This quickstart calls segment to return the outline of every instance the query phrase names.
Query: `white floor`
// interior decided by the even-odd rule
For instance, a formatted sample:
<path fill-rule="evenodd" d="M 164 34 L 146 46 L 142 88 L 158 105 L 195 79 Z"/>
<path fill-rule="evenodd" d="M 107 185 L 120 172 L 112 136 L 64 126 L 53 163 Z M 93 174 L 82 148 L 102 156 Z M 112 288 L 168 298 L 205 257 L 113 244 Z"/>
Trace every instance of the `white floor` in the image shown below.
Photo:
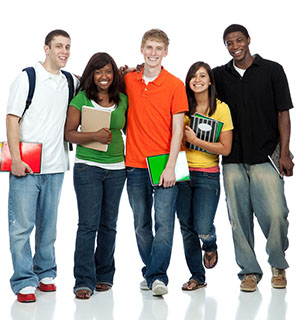
<path fill-rule="evenodd" d="M 299 301 L 298 294 L 300 262 L 298 258 L 299 250 L 299 243 L 297 235 L 300 220 L 294 190 L 299 190 L 295 178 L 286 179 L 286 192 L 290 210 L 290 227 L 289 232 L 290 246 L 287 252 L 287 256 L 290 266 L 287 272 L 288 286 L 287 290 L 278 290 L 272 289 L 270 283 L 271 273 L 265 250 L 265 241 L 257 224 L 255 225 L 256 233 L 256 252 L 264 272 L 264 276 L 259 285 L 258 291 L 254 293 L 240 293 L 239 288 L 239 281 L 236 275 L 239 270 L 235 262 L 230 226 L 227 217 L 227 213 L 223 193 L 220 201 L 216 221 L 219 251 L 219 262 L 215 269 L 207 271 L 207 288 L 187 293 L 181 291 L 181 285 L 188 280 L 189 275 L 184 258 L 181 238 L 178 223 L 176 225 L 172 257 L 168 273 L 169 277 L 169 293 L 163 297 L 153 297 L 151 292 L 139 291 L 139 282 L 142 280 L 140 270 L 142 266 L 137 250 L 134 235 L 132 216 L 128 203 L 126 192 L 123 193 L 119 217 L 116 254 L 116 266 L 115 283 L 111 291 L 104 293 L 96 293 L 89 301 L 79 301 L 75 299 L 72 290 L 74 282 L 72 271 L 77 218 L 76 201 L 72 184 L 72 173 L 68 172 L 65 179 L 59 214 L 56 250 L 58 268 L 57 287 L 57 293 L 47 293 L 37 292 L 37 302 L 29 304 L 18 303 L 9 286 L 9 279 L 12 273 L 12 268 L 9 250 L 7 226 L 7 174 L 1 174 L 0 187 L 2 198 L 0 225 L 1 255 L 2 259 L 0 276 L 1 286 L 1 319 L 26 320 L 33 319 L 37 320 L 68 319 L 85 320 L 102 319 L 106 320 L 137 319 L 149 320 L 153 319 L 220 320 L 281 320 L 286 319 L 290 320 L 299 319 L 297 315 Z"/>

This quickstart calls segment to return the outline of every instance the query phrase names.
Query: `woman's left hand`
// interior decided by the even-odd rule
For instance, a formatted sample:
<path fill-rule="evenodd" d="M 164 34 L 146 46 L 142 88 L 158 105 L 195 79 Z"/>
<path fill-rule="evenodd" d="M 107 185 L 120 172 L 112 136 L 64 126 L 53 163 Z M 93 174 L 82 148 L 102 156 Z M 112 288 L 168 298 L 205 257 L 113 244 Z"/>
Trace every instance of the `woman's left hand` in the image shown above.
<path fill-rule="evenodd" d="M 184 132 L 184 136 L 186 141 L 191 143 L 193 139 L 194 140 L 196 138 L 196 134 L 195 133 L 190 127 L 186 125 L 185 128 Z"/>

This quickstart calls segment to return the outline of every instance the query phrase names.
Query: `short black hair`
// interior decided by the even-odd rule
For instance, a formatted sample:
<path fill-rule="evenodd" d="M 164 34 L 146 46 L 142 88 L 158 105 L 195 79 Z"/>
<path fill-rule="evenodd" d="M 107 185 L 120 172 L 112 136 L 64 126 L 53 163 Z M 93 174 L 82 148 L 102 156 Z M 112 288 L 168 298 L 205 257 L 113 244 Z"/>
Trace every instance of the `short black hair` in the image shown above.
<path fill-rule="evenodd" d="M 59 36 L 61 36 L 71 39 L 69 34 L 65 31 L 60 29 L 55 29 L 57 30 L 54 30 L 48 33 L 45 39 L 45 45 L 49 46 L 50 48 L 51 41 L 52 41 L 54 37 Z"/>
<path fill-rule="evenodd" d="M 225 29 L 225 30 L 223 34 L 223 41 L 225 44 L 225 39 L 228 34 L 234 32 L 241 32 L 245 35 L 247 39 L 250 38 L 249 34 L 247 30 L 244 26 L 237 24 L 233 24 L 229 26 Z"/>

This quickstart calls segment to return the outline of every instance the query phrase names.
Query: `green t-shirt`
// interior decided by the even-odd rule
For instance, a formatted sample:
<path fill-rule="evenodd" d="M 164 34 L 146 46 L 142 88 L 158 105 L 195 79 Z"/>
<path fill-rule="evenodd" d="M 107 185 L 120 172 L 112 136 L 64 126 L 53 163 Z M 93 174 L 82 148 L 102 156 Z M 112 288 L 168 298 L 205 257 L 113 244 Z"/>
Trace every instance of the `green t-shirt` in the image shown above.
<path fill-rule="evenodd" d="M 111 118 L 110 129 L 112 133 L 112 139 L 110 143 L 106 152 L 95 150 L 78 145 L 76 149 L 76 157 L 80 159 L 94 162 L 103 163 L 116 163 L 120 162 L 124 160 L 124 144 L 121 131 L 124 127 L 126 119 L 125 118 L 125 114 L 128 107 L 128 99 L 126 95 L 120 93 L 120 102 L 118 106 L 115 110 L 111 112 Z M 85 91 L 81 91 L 73 98 L 70 104 L 76 108 L 81 111 L 83 106 L 94 108 L 91 100 L 86 97 Z"/>

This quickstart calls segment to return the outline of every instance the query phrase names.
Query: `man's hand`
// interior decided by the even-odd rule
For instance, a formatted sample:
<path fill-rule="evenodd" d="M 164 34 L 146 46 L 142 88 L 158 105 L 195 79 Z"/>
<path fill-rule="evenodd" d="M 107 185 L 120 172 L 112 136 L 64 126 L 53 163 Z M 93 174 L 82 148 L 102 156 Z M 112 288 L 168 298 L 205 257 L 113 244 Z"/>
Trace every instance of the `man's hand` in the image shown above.
<path fill-rule="evenodd" d="M 129 68 L 128 65 L 123 65 L 125 66 L 121 66 L 119 69 L 119 71 L 122 77 L 124 77 L 127 73 L 136 71 L 136 68 Z"/>
<path fill-rule="evenodd" d="M 280 160 L 279 161 L 280 173 L 282 177 L 285 176 L 292 176 L 293 174 L 293 170 L 294 164 L 290 156 L 281 156 Z"/>
<path fill-rule="evenodd" d="M 163 186 L 165 188 L 174 186 L 176 183 L 176 178 L 174 168 L 170 168 L 166 167 L 162 173 L 160 177 L 160 179 L 159 186 Z"/>
<path fill-rule="evenodd" d="M 29 165 L 24 162 L 20 160 L 18 161 L 12 161 L 11 169 L 11 173 L 16 176 L 23 177 L 21 176 L 26 176 L 26 173 L 28 173 L 32 174 L 33 172 Z"/>
<path fill-rule="evenodd" d="M 128 65 L 121 66 L 119 69 L 119 71 L 122 77 L 124 77 L 127 73 L 132 72 L 138 71 L 136 72 L 140 73 L 141 72 L 144 66 L 144 63 L 140 64 L 139 64 L 134 68 L 129 68 Z"/>

